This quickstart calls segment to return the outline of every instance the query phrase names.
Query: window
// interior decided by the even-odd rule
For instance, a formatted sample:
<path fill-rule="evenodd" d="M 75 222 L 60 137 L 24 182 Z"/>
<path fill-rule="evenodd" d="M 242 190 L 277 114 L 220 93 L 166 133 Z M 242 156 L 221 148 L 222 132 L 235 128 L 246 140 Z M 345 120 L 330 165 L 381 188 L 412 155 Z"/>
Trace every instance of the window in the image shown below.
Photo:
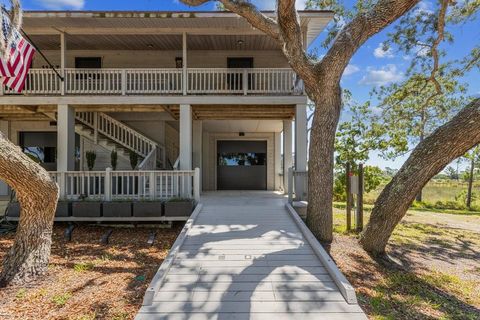
<path fill-rule="evenodd" d="M 57 140 L 55 132 L 20 132 L 20 145 L 24 153 L 28 155 L 31 159 L 38 163 L 43 164 L 55 164 L 56 160 L 56 146 Z"/>
<path fill-rule="evenodd" d="M 266 164 L 266 153 L 218 153 L 218 166 L 258 166 Z"/>
<path fill-rule="evenodd" d="M 101 57 L 76 57 L 75 60 L 75 68 L 79 68 L 88 69 L 92 68 L 93 69 L 97 69 L 102 67 L 102 62 Z"/>

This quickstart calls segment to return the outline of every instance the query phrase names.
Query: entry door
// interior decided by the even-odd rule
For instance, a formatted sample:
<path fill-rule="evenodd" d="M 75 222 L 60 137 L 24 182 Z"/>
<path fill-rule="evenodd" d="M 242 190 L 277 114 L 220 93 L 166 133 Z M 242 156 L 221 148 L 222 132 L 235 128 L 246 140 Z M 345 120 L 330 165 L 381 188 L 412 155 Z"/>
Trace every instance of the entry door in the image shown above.
<path fill-rule="evenodd" d="M 231 141 L 217 141 L 217 190 L 266 190 L 267 186 L 267 141 L 254 141 L 235 140 Z"/>
<path fill-rule="evenodd" d="M 241 57 L 239 58 L 227 58 L 227 68 L 240 68 L 242 69 L 247 68 L 253 68 L 254 66 L 253 57 Z M 228 86 L 230 90 L 243 90 L 243 74 L 237 72 L 235 73 L 231 73 L 228 78 Z M 251 74 L 248 78 L 248 88 L 251 89 L 252 87 L 252 79 Z"/>

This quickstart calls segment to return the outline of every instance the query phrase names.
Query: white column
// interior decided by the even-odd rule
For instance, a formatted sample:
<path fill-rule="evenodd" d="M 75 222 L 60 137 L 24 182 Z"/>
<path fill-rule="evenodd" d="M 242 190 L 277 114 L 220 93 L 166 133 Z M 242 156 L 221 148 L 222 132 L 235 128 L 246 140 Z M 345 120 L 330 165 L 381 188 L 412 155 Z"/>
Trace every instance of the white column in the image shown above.
<path fill-rule="evenodd" d="M 293 163 L 292 150 L 292 120 L 283 120 L 283 155 L 284 153 L 283 160 L 283 180 L 285 192 L 289 191 L 288 190 L 288 168 L 292 167 Z"/>
<path fill-rule="evenodd" d="M 182 36 L 182 69 L 183 85 L 182 83 L 183 89 L 183 95 L 187 95 L 188 76 L 187 61 L 187 34 L 185 31 Z"/>
<path fill-rule="evenodd" d="M 67 105 L 58 105 L 57 110 L 57 171 L 73 171 L 75 168 L 75 112 L 74 107 Z"/>
<path fill-rule="evenodd" d="M 203 124 L 201 120 L 195 120 L 193 121 L 192 130 L 192 164 L 193 168 L 197 168 L 202 169 L 202 156 L 203 128 Z M 200 190 L 201 188 L 201 178 L 200 176 L 199 186 L 200 184 Z"/>
<path fill-rule="evenodd" d="M 181 170 L 192 170 L 192 111 L 190 105 L 180 105 L 180 131 L 179 135 L 180 137 L 179 141 L 180 145 L 180 166 L 179 166 Z"/>
<path fill-rule="evenodd" d="M 61 55 L 60 53 L 61 59 L 61 74 L 64 79 L 64 81 L 60 83 L 61 87 L 61 95 L 64 95 L 65 93 L 65 78 L 66 58 L 66 44 L 65 33 L 62 32 L 60 35 L 60 39 Z"/>
<path fill-rule="evenodd" d="M 275 135 L 275 140 L 274 161 L 275 159 L 274 165 L 275 171 L 274 169 L 275 175 L 275 190 L 281 190 L 282 188 L 282 181 L 281 176 L 280 176 L 282 172 L 281 161 L 281 132 L 277 132 L 273 135 Z"/>
<path fill-rule="evenodd" d="M 296 105 L 295 114 L 295 169 L 298 171 L 307 171 L 307 117 L 306 108 L 307 108 L 305 104 Z M 302 199 L 304 198 L 304 182 L 305 175 L 301 177 L 296 177 L 295 183 L 296 189 L 296 197 Z"/>

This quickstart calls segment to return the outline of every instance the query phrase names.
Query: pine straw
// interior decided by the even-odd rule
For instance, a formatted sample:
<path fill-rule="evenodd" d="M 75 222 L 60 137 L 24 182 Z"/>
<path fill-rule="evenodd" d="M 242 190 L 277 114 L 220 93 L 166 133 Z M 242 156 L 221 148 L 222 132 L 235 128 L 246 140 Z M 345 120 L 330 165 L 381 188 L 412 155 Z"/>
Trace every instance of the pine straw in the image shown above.
<path fill-rule="evenodd" d="M 81 226 L 74 229 L 72 242 L 66 242 L 63 237 L 65 226 L 56 226 L 54 229 L 52 251 L 48 274 L 42 279 L 33 284 L 20 287 L 11 287 L 0 290 L 0 318 L 17 319 L 133 319 L 141 304 L 146 287 L 162 262 L 181 229 L 180 225 L 172 229 L 156 229 L 156 238 L 153 246 L 148 245 L 147 241 L 152 228 L 114 228 L 109 245 L 102 245 L 99 241 L 108 228 L 103 227 Z M 0 256 L 1 260 L 13 241 L 14 233 L 0 237 Z"/>

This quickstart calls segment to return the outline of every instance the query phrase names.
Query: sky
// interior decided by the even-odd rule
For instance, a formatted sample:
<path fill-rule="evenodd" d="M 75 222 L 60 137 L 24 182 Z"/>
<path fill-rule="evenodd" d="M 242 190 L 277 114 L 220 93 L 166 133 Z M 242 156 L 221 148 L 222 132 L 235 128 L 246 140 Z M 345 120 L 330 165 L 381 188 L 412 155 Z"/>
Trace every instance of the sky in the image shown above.
<path fill-rule="evenodd" d="M 409 57 L 392 49 L 386 52 L 382 50 L 382 43 L 387 40 L 387 33 L 392 30 L 391 26 L 372 37 L 356 52 L 345 71 L 341 83 L 342 87 L 350 90 L 355 100 L 361 103 L 370 99 L 369 93 L 374 87 L 404 80 L 405 71 L 409 64 Z M 25 10 L 160 10 L 164 11 L 175 10 L 215 10 L 215 2 L 211 1 L 199 7 L 190 7 L 183 4 L 178 0 L 137 0 L 133 1 L 119 0 L 23 0 L 22 3 Z M 446 59 L 452 59 L 464 57 L 478 41 L 473 41 L 480 38 L 480 19 L 476 21 L 446 29 L 454 35 L 456 45 L 448 46 L 456 50 L 448 50 Z M 399 168 L 408 155 L 396 159 L 392 161 L 386 161 L 373 152 L 367 164 L 376 165 L 382 168 L 388 167 Z M 480 96 L 480 75 L 477 71 L 469 74 L 464 79 L 469 85 L 467 94 L 473 96 Z M 420 12 L 433 9 L 434 0 L 423 0 L 413 9 Z M 275 0 L 251 0 L 261 9 L 274 9 Z M 309 50 L 316 49 L 319 55 L 325 52 L 320 45 L 325 36 L 325 32 L 310 46 Z M 304 8 L 305 0 L 297 0 L 297 9 Z M 343 114 L 341 118 L 345 119 L 349 115 Z M 347 0 L 347 5 L 354 2 Z"/>

